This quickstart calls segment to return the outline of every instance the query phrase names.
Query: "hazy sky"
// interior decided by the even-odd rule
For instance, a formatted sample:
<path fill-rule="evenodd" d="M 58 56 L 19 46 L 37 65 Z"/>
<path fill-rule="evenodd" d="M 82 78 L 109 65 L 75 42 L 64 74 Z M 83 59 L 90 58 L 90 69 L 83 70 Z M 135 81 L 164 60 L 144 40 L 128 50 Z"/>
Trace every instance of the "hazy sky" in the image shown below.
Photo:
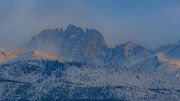
<path fill-rule="evenodd" d="M 70 24 L 74 24 L 78 26 L 85 27 L 95 28 L 99 30 L 105 37 L 107 43 L 112 44 L 121 43 L 130 40 L 132 41 L 148 47 L 153 48 L 163 44 L 171 43 L 180 40 L 180 0 L 0 0 L 0 47 L 15 47 L 24 43 L 28 41 L 33 35 L 38 34 L 42 30 L 48 28 L 64 27 Z"/>

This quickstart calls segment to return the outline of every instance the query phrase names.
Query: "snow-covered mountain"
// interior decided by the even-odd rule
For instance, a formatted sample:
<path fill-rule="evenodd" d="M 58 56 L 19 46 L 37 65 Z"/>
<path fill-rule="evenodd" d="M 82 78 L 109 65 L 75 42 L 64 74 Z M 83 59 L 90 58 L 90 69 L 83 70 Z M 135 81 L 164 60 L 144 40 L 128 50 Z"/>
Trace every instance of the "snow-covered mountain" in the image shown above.
<path fill-rule="evenodd" d="M 179 75 L 180 71 L 180 43 L 179 43 L 174 46 L 174 47 L 164 54 L 162 53 L 158 53 L 158 57 L 160 62 L 165 63 L 160 67 L 161 71 L 165 71 L 166 72 L 171 74 L 169 75 L 174 75 L 178 77 L 180 77 Z"/>
<path fill-rule="evenodd" d="M 66 62 L 68 61 L 63 62 L 56 60 L 53 58 L 49 58 L 42 56 L 44 59 L 39 58 L 41 55 L 33 53 L 37 58 L 32 58 L 32 53 L 25 53 L 31 55 L 23 55 L 23 59 L 22 56 L 19 61 L 16 61 L 1 65 L 0 66 L 0 89 L 1 87 L 0 98 L 3 100 L 81 100 L 88 100 L 92 99 L 101 100 L 130 100 L 130 101 L 134 100 L 138 101 L 139 100 L 148 100 L 161 101 L 167 99 L 171 100 L 178 101 L 180 92 L 179 91 L 179 87 L 180 79 L 176 77 L 170 77 L 159 72 L 150 69 L 147 73 L 146 71 L 140 72 L 135 72 L 131 70 L 125 69 L 115 70 L 110 68 L 98 67 L 93 67 L 90 65 L 78 62 Z"/>
<path fill-rule="evenodd" d="M 178 101 L 180 98 L 180 66 L 179 62 L 180 58 L 180 44 L 177 43 L 172 45 L 162 47 L 157 49 L 159 51 L 153 51 L 143 46 L 129 41 L 125 43 L 119 44 L 114 47 L 109 47 L 107 46 L 103 36 L 100 32 L 95 29 L 84 29 L 70 24 L 66 29 L 48 29 L 35 36 L 28 42 L 23 51 L 18 50 L 14 51 L 12 50 L 0 49 L 0 100 L 40 100 L 44 101 L 49 100 L 61 101 L 78 100 L 89 100 L 134 101 L 162 101 L 166 100 L 173 101 Z"/>
<path fill-rule="evenodd" d="M 133 43 L 129 41 L 126 43 L 117 45 L 115 48 L 111 48 L 107 54 L 107 61 L 110 61 L 110 63 L 115 65 L 116 67 L 117 65 L 121 67 L 124 66 L 129 66 L 139 63 L 139 62 L 144 60 L 151 56 L 152 54 L 153 56 L 153 52 L 149 49 L 137 44 Z"/>
<path fill-rule="evenodd" d="M 159 47 L 154 50 L 154 51 L 158 53 L 158 52 L 165 53 L 166 53 L 171 49 L 177 45 L 175 44 L 167 44 L 169 45 L 164 45 Z"/>
<path fill-rule="evenodd" d="M 33 37 L 27 45 L 28 49 L 37 49 L 46 51 L 62 56 L 67 60 L 71 61 L 88 62 L 90 61 L 90 63 L 99 65 L 104 64 L 112 64 L 118 65 L 116 64 L 123 65 L 134 64 L 144 59 L 153 54 L 153 52 L 149 49 L 134 43 L 130 42 L 130 41 L 124 44 L 120 44 L 113 48 L 108 47 L 105 41 L 103 36 L 100 32 L 95 29 L 83 29 L 74 25 L 69 25 L 64 31 L 61 27 L 61 29 L 50 29 L 42 31 L 41 33 Z M 107 62 L 110 61 L 109 63 Z"/>
<path fill-rule="evenodd" d="M 180 59 L 180 43 L 178 44 L 170 50 L 169 50 L 167 54 L 169 58 Z"/>
<path fill-rule="evenodd" d="M 164 49 L 161 53 L 160 51 L 153 55 L 152 55 L 146 59 L 130 67 L 134 71 L 141 71 L 145 72 L 144 71 L 148 72 L 153 70 L 156 71 L 164 73 L 168 75 L 174 76 L 175 77 L 179 77 L 180 69 L 180 62 L 179 51 L 180 53 L 179 48 L 180 48 L 179 45 L 180 44 L 176 44 L 175 46 L 170 49 L 167 49 L 170 51 L 164 52 Z"/>
<path fill-rule="evenodd" d="M 60 30 L 58 29 L 50 30 L 52 29 L 42 31 L 41 33 L 36 36 L 33 37 L 28 44 L 27 47 L 31 49 L 36 49 L 43 50 L 60 55 L 64 57 L 68 60 L 76 60 L 80 61 L 89 60 L 93 58 L 102 58 L 104 52 L 103 52 L 106 47 L 105 40 L 104 42 L 104 38 L 101 34 L 101 33 L 94 29 L 87 29 L 83 30 L 82 28 L 74 26 L 75 25 L 69 25 L 65 30 L 61 29 Z"/>

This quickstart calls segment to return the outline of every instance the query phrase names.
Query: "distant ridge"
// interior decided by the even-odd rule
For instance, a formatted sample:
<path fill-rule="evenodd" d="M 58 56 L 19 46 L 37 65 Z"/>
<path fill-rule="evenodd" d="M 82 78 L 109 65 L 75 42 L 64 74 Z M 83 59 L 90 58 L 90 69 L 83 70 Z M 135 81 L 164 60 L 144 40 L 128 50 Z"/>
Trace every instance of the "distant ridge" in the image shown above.
<path fill-rule="evenodd" d="M 106 43 L 103 36 L 98 30 L 94 29 L 90 29 L 88 28 L 84 29 L 71 24 L 69 25 L 68 25 L 66 29 L 61 29 L 63 28 L 57 29 L 50 29 L 41 31 L 38 35 L 34 36 L 27 44 L 27 48 L 33 50 L 31 49 L 41 50 L 56 54 L 62 56 L 67 60 L 74 61 L 80 61 L 87 62 L 92 61 L 90 62 L 96 63 L 97 62 L 101 64 L 105 64 L 108 59 L 111 59 L 117 57 L 116 55 L 120 54 L 123 51 L 125 55 L 129 55 L 136 54 L 137 50 L 135 48 L 140 49 L 141 52 L 137 53 L 140 54 L 135 56 L 138 58 L 145 58 L 151 54 L 152 54 L 151 50 L 139 45 L 135 45 L 134 43 L 130 41 L 123 45 L 125 45 L 123 50 L 120 50 L 116 49 L 120 46 L 121 48 L 121 44 L 117 45 L 114 47 L 110 48 Z M 149 53 L 145 53 L 141 51 L 146 51 Z M 114 54 L 114 50 L 115 51 L 119 51 Z M 111 55 L 115 54 L 114 55 L 114 56 Z M 120 61 L 120 60 L 121 59 L 117 60 Z"/>

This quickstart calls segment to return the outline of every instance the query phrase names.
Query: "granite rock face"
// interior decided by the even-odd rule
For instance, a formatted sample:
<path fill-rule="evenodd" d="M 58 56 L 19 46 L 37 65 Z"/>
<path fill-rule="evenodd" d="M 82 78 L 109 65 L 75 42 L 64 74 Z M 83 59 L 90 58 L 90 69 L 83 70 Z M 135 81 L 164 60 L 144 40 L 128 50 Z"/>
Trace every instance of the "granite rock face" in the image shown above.
<path fill-rule="evenodd" d="M 110 61 L 114 63 L 117 62 L 122 65 L 122 64 L 126 64 L 133 61 L 130 60 L 138 60 L 137 62 L 147 57 L 153 53 L 152 51 L 142 46 L 135 44 L 131 42 L 130 41 L 124 44 L 120 44 L 118 45 L 114 48 L 109 48 L 106 43 L 103 36 L 100 32 L 95 29 L 83 29 L 74 25 L 69 25 L 65 30 L 61 29 L 51 29 L 42 31 L 41 33 L 33 37 L 27 45 L 28 49 L 37 49 L 47 51 L 64 57 L 68 60 L 72 61 L 91 62 L 94 64 L 98 63 L 101 64 L 112 64 L 107 62 Z"/>
<path fill-rule="evenodd" d="M 104 38 L 101 33 L 94 29 L 89 29 L 83 30 L 82 28 L 74 26 L 75 25 L 69 25 L 63 32 L 63 29 L 51 29 L 42 31 L 41 33 L 31 39 L 27 46 L 30 49 L 38 49 L 50 52 L 63 56 L 69 60 L 74 60 L 78 61 L 91 60 L 94 58 L 103 58 L 103 53 L 107 47 L 105 42 Z"/>

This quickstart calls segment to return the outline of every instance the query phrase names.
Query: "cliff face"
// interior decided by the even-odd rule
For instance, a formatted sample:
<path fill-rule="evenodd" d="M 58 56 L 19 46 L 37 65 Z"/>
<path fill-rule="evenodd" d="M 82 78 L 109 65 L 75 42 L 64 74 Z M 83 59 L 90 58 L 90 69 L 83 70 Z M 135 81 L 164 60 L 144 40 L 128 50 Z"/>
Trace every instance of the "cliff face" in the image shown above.
<path fill-rule="evenodd" d="M 45 30 L 43 31 L 39 34 L 33 37 L 30 41 L 27 46 L 30 49 L 38 49 L 51 52 L 56 54 L 58 55 L 62 55 L 69 60 L 88 60 L 94 58 L 102 58 L 103 56 L 103 52 L 106 48 L 106 44 L 104 40 L 104 38 L 101 34 L 101 33 L 94 29 L 89 29 L 83 30 L 82 28 L 74 26 L 75 25 L 70 25 L 64 30 L 64 32 L 63 29 L 58 30 L 60 29 Z"/>
<path fill-rule="evenodd" d="M 41 33 L 33 37 L 28 44 L 27 47 L 31 49 L 37 49 L 51 52 L 64 57 L 65 59 L 66 60 L 87 62 L 98 63 L 98 62 L 104 64 L 110 61 L 114 63 L 114 59 L 115 60 L 119 62 L 123 62 L 125 60 L 121 60 L 125 57 L 130 60 L 131 57 L 143 58 L 143 59 L 149 56 L 152 52 L 146 48 L 143 47 L 139 45 L 137 45 L 131 42 L 130 41 L 124 44 L 117 45 L 115 48 L 110 48 L 107 46 L 103 36 L 100 32 L 95 29 L 85 29 L 85 30 L 79 27 L 73 25 L 69 25 L 65 30 L 61 29 L 50 29 L 42 31 Z M 113 59 L 113 61 L 110 60 Z"/>

